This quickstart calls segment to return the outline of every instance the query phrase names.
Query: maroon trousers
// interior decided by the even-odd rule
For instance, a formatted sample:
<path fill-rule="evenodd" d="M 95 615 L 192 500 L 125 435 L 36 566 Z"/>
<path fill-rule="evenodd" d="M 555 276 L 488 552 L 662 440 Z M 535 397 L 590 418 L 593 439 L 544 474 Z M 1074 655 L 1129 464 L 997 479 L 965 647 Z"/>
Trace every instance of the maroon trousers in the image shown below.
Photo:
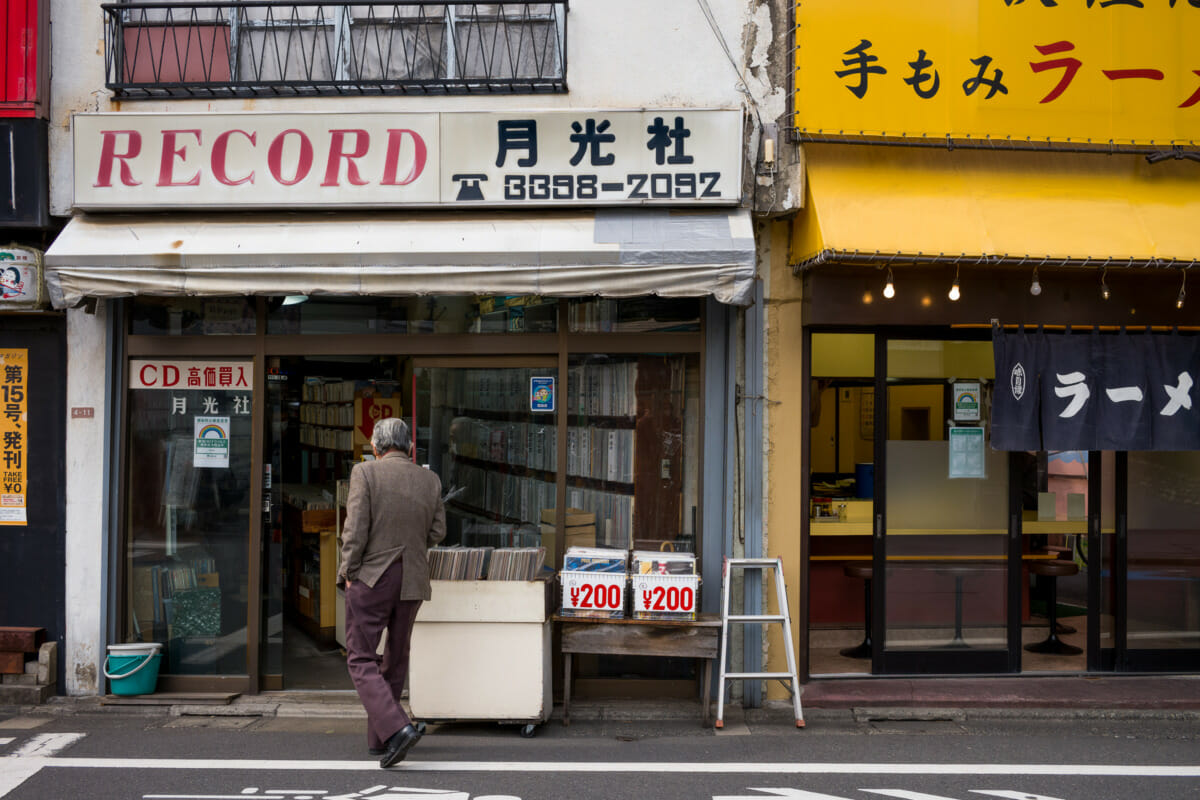
<path fill-rule="evenodd" d="M 368 716 L 368 747 L 381 749 L 393 734 L 410 724 L 411 720 L 400 704 L 401 696 L 408 675 L 411 633 L 422 600 L 400 600 L 402 577 L 401 560 L 389 567 L 372 588 L 360 581 L 351 581 L 345 593 L 347 663 L 350 676 Z M 387 628 L 387 642 L 382 659 L 376 654 L 384 628 Z"/>

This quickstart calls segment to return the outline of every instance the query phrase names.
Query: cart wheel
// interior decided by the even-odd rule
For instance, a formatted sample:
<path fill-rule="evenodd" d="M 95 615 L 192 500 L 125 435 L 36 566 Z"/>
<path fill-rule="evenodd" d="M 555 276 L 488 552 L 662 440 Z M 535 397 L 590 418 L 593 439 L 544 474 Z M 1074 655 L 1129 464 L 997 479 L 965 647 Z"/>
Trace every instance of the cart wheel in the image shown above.
<path fill-rule="evenodd" d="M 536 725 L 530 723 L 521 727 L 520 732 L 521 737 L 529 739 L 534 737 L 536 733 Z"/>

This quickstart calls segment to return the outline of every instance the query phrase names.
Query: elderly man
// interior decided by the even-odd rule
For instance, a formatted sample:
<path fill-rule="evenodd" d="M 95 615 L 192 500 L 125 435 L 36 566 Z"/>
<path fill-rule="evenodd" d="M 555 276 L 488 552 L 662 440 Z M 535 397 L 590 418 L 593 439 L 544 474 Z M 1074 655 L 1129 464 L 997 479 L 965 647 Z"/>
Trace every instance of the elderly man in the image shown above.
<path fill-rule="evenodd" d="M 338 580 L 346 586 L 346 639 L 349 673 L 368 715 L 368 744 L 372 754 L 381 755 L 382 768 L 400 762 L 422 736 L 399 702 L 408 673 L 411 630 L 422 601 L 431 598 L 427 550 L 445 537 L 445 515 L 438 475 L 413 463 L 408 455 L 411 445 L 408 425 L 399 418 L 387 418 L 375 424 L 371 445 L 377 460 L 356 464 L 351 473 Z M 382 662 L 376 652 L 385 627 L 388 633 Z"/>

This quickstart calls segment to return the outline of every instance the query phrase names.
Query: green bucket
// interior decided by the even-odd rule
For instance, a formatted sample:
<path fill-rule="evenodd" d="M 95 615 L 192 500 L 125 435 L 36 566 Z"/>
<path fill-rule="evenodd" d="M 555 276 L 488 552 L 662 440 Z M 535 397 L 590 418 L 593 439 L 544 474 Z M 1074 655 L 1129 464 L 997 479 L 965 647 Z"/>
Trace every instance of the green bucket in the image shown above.
<path fill-rule="evenodd" d="M 103 669 L 104 674 L 110 681 L 112 694 L 127 696 L 154 693 L 161 659 L 161 643 L 140 643 L 136 644 L 108 645 L 108 652 Z"/>

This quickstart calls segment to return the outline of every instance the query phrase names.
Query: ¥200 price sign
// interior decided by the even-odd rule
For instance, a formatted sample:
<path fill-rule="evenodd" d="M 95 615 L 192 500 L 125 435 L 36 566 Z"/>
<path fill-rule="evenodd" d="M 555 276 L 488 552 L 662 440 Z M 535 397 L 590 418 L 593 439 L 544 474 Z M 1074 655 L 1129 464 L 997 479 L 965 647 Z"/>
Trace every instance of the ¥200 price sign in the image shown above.
<path fill-rule="evenodd" d="M 624 607 L 624 593 L 626 578 L 625 573 L 612 573 L 564 571 L 562 575 L 563 591 L 563 607 L 567 610 L 612 611 L 622 611 Z"/>

